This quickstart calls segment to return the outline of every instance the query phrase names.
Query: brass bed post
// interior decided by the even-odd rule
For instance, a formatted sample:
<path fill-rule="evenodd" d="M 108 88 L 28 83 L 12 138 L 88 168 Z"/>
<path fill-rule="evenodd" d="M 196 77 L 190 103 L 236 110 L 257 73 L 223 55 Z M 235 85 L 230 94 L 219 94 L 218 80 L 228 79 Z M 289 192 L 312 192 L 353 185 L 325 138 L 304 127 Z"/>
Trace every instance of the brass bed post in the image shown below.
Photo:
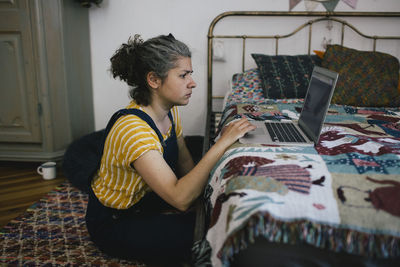
<path fill-rule="evenodd" d="M 313 25 L 310 21 L 309 26 L 309 33 L 308 48 L 308 55 L 312 54 L 311 53 L 311 48 L 312 32 L 312 27 Z"/>
<path fill-rule="evenodd" d="M 245 70 L 245 57 L 246 41 L 246 37 L 247 39 L 246 35 L 243 35 L 242 38 L 242 43 L 243 41 L 242 46 L 242 72 L 246 71 Z"/>
<path fill-rule="evenodd" d="M 344 38 L 345 24 L 342 24 L 341 40 L 341 44 L 343 47 L 344 42 Z"/>
<path fill-rule="evenodd" d="M 203 144 L 203 149 L 202 154 L 204 155 L 207 151 L 209 147 L 210 131 L 211 126 L 212 108 L 212 74 L 213 68 L 212 64 L 213 50 L 213 39 L 214 37 L 213 33 L 215 25 L 217 22 L 226 16 L 228 16 L 230 12 L 226 12 L 221 14 L 214 18 L 209 27 L 208 33 L 207 38 L 208 36 L 208 42 L 207 47 L 208 45 L 207 60 L 207 104 L 206 125 L 205 134 Z"/>
<path fill-rule="evenodd" d="M 207 70 L 207 105 L 206 124 L 206 128 L 205 135 L 203 143 L 203 148 L 202 155 L 204 155 L 207 151 L 209 146 L 210 130 L 211 126 L 212 106 L 212 55 L 213 51 L 212 47 L 213 41 L 213 37 L 212 37 L 209 32 L 207 47 L 208 45 Z"/>

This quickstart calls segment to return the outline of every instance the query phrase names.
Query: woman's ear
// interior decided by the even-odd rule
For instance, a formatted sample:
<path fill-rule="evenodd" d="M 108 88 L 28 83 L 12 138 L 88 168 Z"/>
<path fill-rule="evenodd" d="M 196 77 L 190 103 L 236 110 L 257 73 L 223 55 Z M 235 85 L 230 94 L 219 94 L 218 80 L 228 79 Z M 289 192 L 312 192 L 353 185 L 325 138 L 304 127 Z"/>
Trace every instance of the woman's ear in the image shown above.
<path fill-rule="evenodd" d="M 155 73 L 151 71 L 151 72 L 148 73 L 146 77 L 147 81 L 148 84 L 151 88 L 156 89 L 161 85 L 161 80 Z"/>

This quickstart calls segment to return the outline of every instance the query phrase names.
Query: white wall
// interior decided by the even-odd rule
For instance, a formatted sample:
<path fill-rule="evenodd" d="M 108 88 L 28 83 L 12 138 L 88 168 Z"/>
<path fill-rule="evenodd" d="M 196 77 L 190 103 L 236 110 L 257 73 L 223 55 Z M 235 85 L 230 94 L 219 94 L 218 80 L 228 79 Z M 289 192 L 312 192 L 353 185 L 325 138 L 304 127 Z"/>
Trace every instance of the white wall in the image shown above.
<path fill-rule="evenodd" d="M 117 48 L 123 43 L 127 41 L 128 37 L 137 33 L 141 34 L 144 39 L 163 34 L 173 33 L 176 38 L 186 43 L 192 50 L 192 63 L 195 72 L 193 76 L 198 85 L 194 91 L 189 105 L 179 108 L 183 121 L 185 135 L 204 135 L 206 110 L 206 76 L 207 34 L 210 23 L 214 17 L 225 11 L 242 10 L 289 11 L 289 0 L 175 0 L 104 0 L 99 8 L 94 6 L 90 9 L 90 31 L 94 101 L 95 125 L 96 129 L 103 129 L 114 111 L 125 106 L 129 102 L 128 87 L 125 83 L 113 79 L 109 72 L 109 59 Z M 358 0 L 357 11 L 381 11 L 400 12 L 400 0 Z M 354 11 L 351 7 L 340 1 L 335 11 Z M 295 7 L 294 11 L 304 11 L 305 7 L 302 1 Z M 323 6 L 319 5 L 315 11 L 324 11 Z"/>

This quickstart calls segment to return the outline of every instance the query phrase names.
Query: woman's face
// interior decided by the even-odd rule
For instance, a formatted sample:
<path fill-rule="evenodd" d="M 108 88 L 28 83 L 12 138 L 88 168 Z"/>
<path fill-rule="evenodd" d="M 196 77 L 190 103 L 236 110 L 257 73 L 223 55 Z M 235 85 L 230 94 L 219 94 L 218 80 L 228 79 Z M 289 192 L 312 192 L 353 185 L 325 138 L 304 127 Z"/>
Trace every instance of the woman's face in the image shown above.
<path fill-rule="evenodd" d="M 167 104 L 176 105 L 187 105 L 191 96 L 193 87 L 194 89 L 196 85 L 192 77 L 193 72 L 192 67 L 191 58 L 183 57 L 178 59 L 176 63 L 176 67 L 170 70 L 167 76 L 159 88 L 158 93 L 159 97 Z"/>

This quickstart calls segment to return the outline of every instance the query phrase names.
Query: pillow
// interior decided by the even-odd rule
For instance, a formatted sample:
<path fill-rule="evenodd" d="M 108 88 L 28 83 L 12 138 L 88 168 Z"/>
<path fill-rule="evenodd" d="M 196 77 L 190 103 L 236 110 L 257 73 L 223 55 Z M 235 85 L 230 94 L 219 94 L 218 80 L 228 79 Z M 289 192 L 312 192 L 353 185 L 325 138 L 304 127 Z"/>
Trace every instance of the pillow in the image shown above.
<path fill-rule="evenodd" d="M 398 59 L 388 54 L 377 52 L 360 51 L 338 45 L 328 45 L 322 61 L 322 67 L 330 69 L 339 73 L 339 77 L 334 94 L 332 98 L 332 103 L 356 106 L 383 107 L 393 107 L 400 106 L 400 96 L 398 91 L 399 73 L 399 63 Z"/>
<path fill-rule="evenodd" d="M 264 97 L 261 80 L 259 76 L 259 72 L 257 68 L 253 68 L 240 73 L 233 74 L 231 86 L 232 85 L 231 91 L 228 95 L 224 105 L 233 103 L 252 102 L 256 102 L 263 101 Z"/>
<path fill-rule="evenodd" d="M 314 65 L 321 65 L 321 60 L 315 55 L 298 55 L 292 56 L 284 55 L 272 56 L 260 54 L 251 54 L 256 63 L 260 73 L 265 98 L 273 98 L 277 99 L 288 98 L 304 98 L 306 93 Z"/>
<path fill-rule="evenodd" d="M 325 51 L 317 50 L 313 50 L 314 53 L 321 59 L 323 59 Z M 398 87 L 398 91 L 400 95 L 400 76 L 399 74 Z"/>
<path fill-rule="evenodd" d="M 317 50 L 313 50 L 313 52 L 319 57 L 317 58 L 323 59 L 324 55 L 325 52 L 323 51 Z"/>

